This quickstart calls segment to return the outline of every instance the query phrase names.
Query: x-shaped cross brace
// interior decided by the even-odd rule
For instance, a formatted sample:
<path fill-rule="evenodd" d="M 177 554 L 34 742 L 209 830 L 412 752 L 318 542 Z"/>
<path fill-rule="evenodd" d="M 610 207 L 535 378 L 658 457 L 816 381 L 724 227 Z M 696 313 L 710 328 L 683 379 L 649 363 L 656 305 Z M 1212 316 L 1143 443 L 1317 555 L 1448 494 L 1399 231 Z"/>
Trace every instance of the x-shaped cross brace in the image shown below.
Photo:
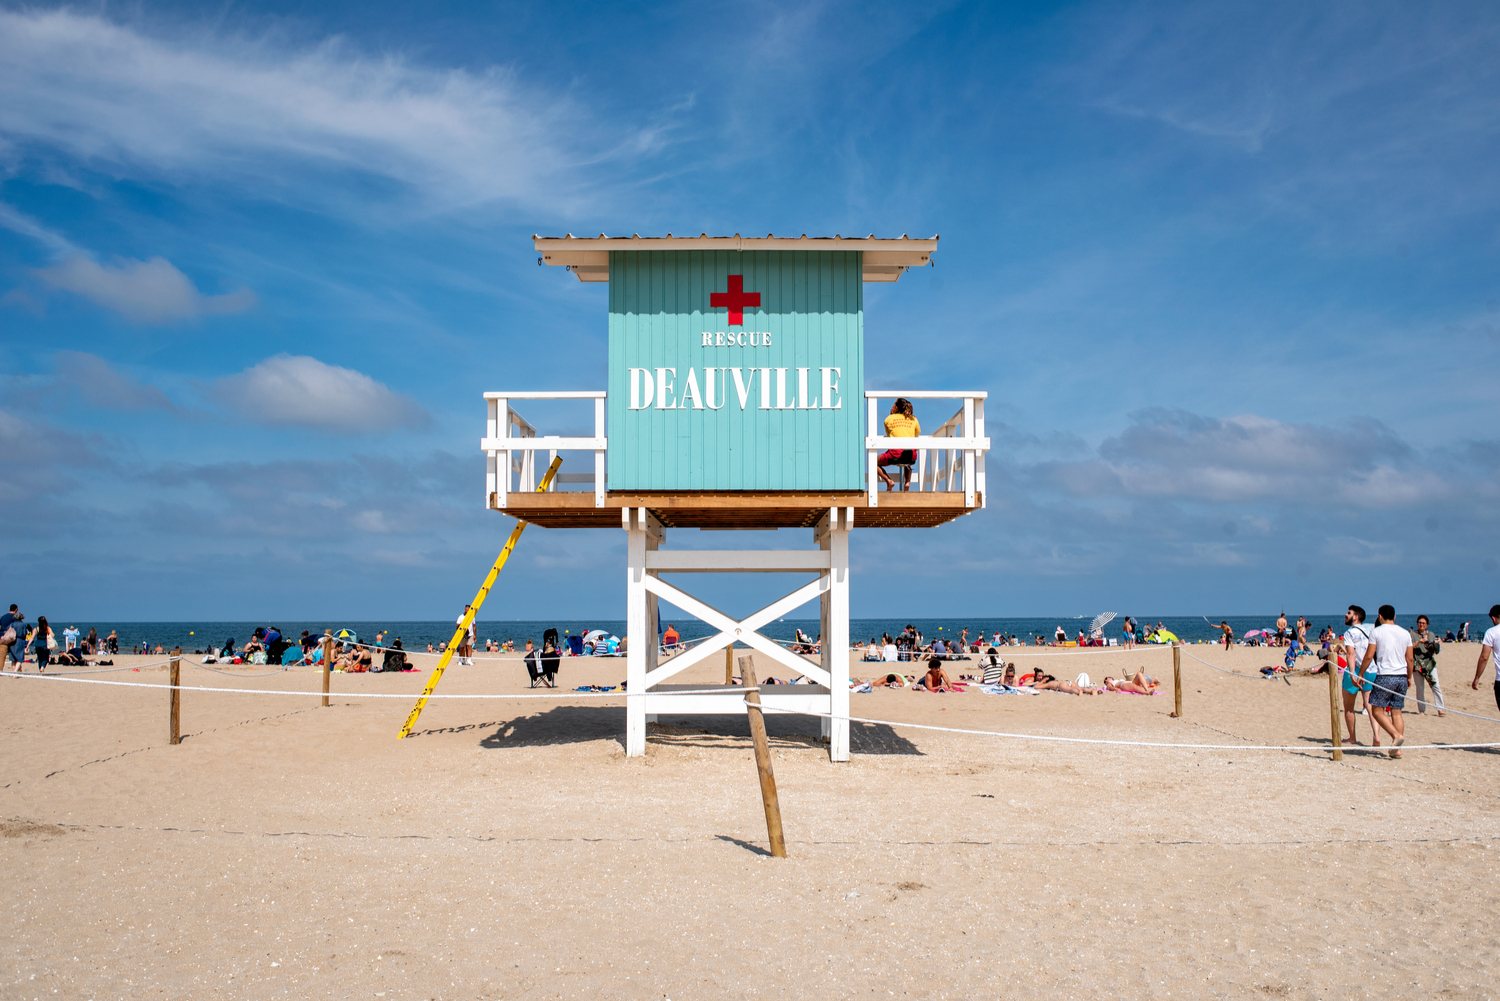
<path fill-rule="evenodd" d="M 830 577 L 826 573 L 742 620 L 738 620 L 648 573 L 642 582 L 647 590 L 721 631 L 688 651 L 678 655 L 646 676 L 644 688 L 649 689 L 737 641 L 741 642 L 826 687 L 832 682 L 829 672 L 759 634 L 758 629 L 815 598 L 830 587 Z"/>

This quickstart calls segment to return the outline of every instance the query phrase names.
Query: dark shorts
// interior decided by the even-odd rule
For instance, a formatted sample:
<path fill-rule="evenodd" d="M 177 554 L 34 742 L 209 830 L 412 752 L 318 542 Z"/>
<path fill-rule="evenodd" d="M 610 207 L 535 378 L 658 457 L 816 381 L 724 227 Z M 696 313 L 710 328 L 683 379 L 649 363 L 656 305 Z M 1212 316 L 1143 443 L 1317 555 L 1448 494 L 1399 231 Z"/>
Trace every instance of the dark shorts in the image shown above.
<path fill-rule="evenodd" d="M 1494 691 L 1497 707 L 1500 708 L 1500 681 L 1496 681 L 1494 685 Z"/>
<path fill-rule="evenodd" d="M 908 449 L 904 450 L 892 449 L 881 453 L 876 461 L 879 466 L 889 465 L 913 465 L 915 461 L 914 450 Z"/>
<path fill-rule="evenodd" d="M 1383 708 L 1404 711 L 1404 704 L 1408 686 L 1406 675 L 1382 675 L 1374 677 L 1374 687 L 1369 696 L 1371 708 Z"/>

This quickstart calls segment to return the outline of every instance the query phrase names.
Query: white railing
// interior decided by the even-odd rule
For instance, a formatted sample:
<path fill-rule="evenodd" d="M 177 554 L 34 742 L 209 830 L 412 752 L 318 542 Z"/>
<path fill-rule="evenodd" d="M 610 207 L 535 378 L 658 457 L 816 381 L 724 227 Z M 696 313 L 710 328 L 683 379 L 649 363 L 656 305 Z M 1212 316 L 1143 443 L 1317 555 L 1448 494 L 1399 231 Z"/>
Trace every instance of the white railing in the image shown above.
<path fill-rule="evenodd" d="M 917 491 L 964 491 L 966 507 L 985 506 L 987 499 L 984 458 L 990 444 L 984 430 L 984 408 L 987 392 L 923 391 L 880 391 L 865 393 L 867 404 L 867 431 L 871 433 L 866 437 L 868 506 L 877 507 L 880 481 L 877 464 L 879 454 L 890 449 L 912 450 L 916 453 L 913 483 Z M 933 433 L 917 437 L 888 437 L 872 433 L 884 427 L 879 400 L 960 399 L 960 409 Z"/>
<path fill-rule="evenodd" d="M 541 474 L 561 450 L 593 451 L 593 473 L 561 473 L 556 479 L 557 484 L 591 484 L 596 508 L 605 506 L 605 459 L 607 443 L 605 432 L 605 391 L 519 391 L 484 393 L 488 411 L 486 435 L 480 444 L 487 457 L 486 504 L 498 510 L 506 509 L 510 492 L 534 492 Z M 954 399 L 963 401 L 957 412 L 932 433 L 918 437 L 893 438 L 880 435 L 866 436 L 868 506 L 877 508 L 880 481 L 877 466 L 878 454 L 889 449 L 913 450 L 915 454 L 914 486 L 917 491 L 964 491 L 966 507 L 986 506 L 985 454 L 991 445 L 983 427 L 986 392 L 922 391 L 866 391 L 868 430 L 884 429 L 880 401 L 903 397 L 911 400 Z M 515 400 L 586 400 L 594 402 L 594 435 L 590 437 L 544 436 L 510 405 Z M 545 453 L 545 462 L 538 463 L 539 453 Z"/>
<path fill-rule="evenodd" d="M 507 507 L 509 492 L 534 492 L 540 477 L 559 451 L 573 450 L 592 451 L 594 455 L 593 473 L 560 473 L 553 481 L 559 484 L 592 483 L 595 507 L 605 506 L 605 458 L 607 443 L 605 432 L 605 391 L 520 391 L 483 394 L 487 404 L 486 436 L 481 440 L 481 448 L 486 454 L 486 505 L 502 511 Z M 586 437 L 540 436 L 531 424 L 510 406 L 513 400 L 584 400 L 594 400 L 594 436 Z M 547 453 L 546 462 L 538 469 L 538 453 Z"/>

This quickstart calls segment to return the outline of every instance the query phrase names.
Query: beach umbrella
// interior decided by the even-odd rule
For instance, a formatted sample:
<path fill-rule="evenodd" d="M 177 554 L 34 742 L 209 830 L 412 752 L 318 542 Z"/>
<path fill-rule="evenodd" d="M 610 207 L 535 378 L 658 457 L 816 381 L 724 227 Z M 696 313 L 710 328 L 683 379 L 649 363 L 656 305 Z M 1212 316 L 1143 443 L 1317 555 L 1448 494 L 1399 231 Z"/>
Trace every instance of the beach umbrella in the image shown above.
<path fill-rule="evenodd" d="M 1155 637 L 1155 641 L 1159 643 L 1164 643 L 1179 642 L 1179 638 L 1175 634 L 1168 630 L 1163 629 L 1156 632 Z"/>
<path fill-rule="evenodd" d="M 606 631 L 601 629 L 595 629 L 584 635 L 584 643 L 596 642 L 601 638 L 607 638 L 608 635 Z"/>
<path fill-rule="evenodd" d="M 1101 629 L 1116 617 L 1117 613 L 1113 612 L 1108 612 L 1097 615 L 1092 621 L 1088 630 L 1090 634 Z"/>
<path fill-rule="evenodd" d="M 346 628 L 342 628 L 334 633 L 334 638 L 343 643 L 358 643 L 358 638 L 357 633 L 353 630 Z"/>
<path fill-rule="evenodd" d="M 1243 638 L 1250 638 L 1262 635 L 1262 630 L 1252 629 L 1243 634 Z"/>

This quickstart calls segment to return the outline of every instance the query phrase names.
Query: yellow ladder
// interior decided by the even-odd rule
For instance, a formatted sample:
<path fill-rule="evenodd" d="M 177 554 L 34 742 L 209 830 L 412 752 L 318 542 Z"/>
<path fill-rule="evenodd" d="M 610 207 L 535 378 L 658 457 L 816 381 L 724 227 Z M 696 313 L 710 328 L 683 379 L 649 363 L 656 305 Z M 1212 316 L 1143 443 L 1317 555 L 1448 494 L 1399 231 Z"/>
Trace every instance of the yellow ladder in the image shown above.
<path fill-rule="evenodd" d="M 526 522 L 519 520 L 508 540 L 492 566 L 466 614 L 459 623 L 453 637 L 448 643 L 422 694 L 408 716 L 398 735 L 398 739 L 406 739 L 438 684 L 451 659 L 483 604 L 492 585 L 503 568 L 526 526 Z M 553 459 L 536 492 L 547 492 L 563 459 L 558 457 Z"/>

